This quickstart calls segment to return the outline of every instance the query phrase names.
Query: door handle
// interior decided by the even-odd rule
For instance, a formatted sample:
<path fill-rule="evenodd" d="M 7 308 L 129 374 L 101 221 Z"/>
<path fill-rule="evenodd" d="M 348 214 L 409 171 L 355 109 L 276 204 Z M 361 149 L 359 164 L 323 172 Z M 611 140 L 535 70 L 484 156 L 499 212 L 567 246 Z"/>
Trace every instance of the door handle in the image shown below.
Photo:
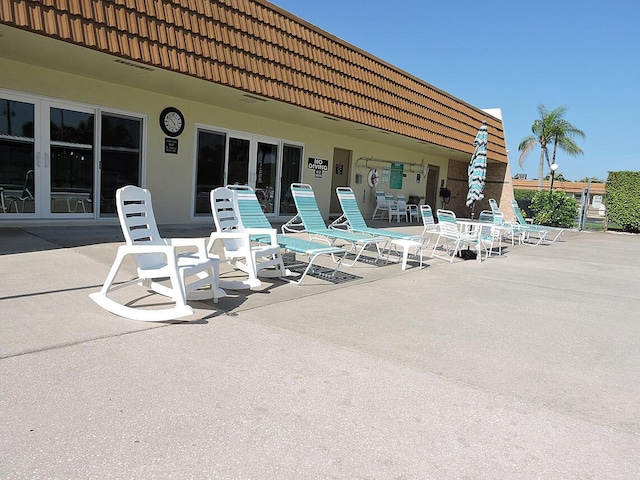
<path fill-rule="evenodd" d="M 47 153 L 44 154 L 45 158 L 45 168 L 48 168 L 49 166 L 49 154 Z"/>
<path fill-rule="evenodd" d="M 41 167 L 41 154 L 42 153 L 38 152 L 36 154 L 36 165 L 38 168 Z"/>

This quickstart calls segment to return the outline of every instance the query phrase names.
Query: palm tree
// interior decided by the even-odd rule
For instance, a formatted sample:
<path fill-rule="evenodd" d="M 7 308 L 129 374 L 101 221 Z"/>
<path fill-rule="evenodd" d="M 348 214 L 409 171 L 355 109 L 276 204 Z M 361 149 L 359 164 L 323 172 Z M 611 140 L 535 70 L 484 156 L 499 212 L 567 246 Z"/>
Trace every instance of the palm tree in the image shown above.
<path fill-rule="evenodd" d="M 558 148 L 569 155 L 574 156 L 583 154 L 581 148 L 575 143 L 574 138 L 577 137 L 584 139 L 585 135 L 583 131 L 575 127 L 563 117 L 568 108 L 564 107 L 559 107 L 550 112 L 542 104 L 537 107 L 540 118 L 536 119 L 531 127 L 533 135 L 525 137 L 520 143 L 518 149 L 521 153 L 519 160 L 519 164 L 521 168 L 527 155 L 535 146 L 539 144 L 541 148 L 538 173 L 538 190 L 542 190 L 543 173 L 545 159 L 549 169 L 551 165 L 556 163 L 556 155 Z M 553 145 L 552 158 L 550 161 L 548 147 L 551 143 Z"/>

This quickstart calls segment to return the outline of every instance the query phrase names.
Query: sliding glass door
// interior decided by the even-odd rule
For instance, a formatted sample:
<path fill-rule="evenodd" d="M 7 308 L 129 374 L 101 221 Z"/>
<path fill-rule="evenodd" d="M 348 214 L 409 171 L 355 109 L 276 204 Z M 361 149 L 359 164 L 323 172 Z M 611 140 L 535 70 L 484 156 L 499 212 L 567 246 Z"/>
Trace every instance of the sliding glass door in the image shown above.
<path fill-rule="evenodd" d="M 210 189 L 229 184 L 249 185 L 253 188 L 264 212 L 269 216 L 293 215 L 289 184 L 300 181 L 302 158 L 302 146 L 286 144 L 279 140 L 247 134 L 217 132 L 201 129 L 198 132 L 195 191 L 195 215 L 211 215 L 208 199 Z"/>
<path fill-rule="evenodd" d="M 142 119 L 105 112 L 99 113 L 95 108 L 61 103 L 14 94 L 0 93 L 0 221 L 12 218 L 92 218 L 98 215 L 115 216 L 115 189 L 127 184 L 139 185 L 142 166 Z"/>
<path fill-rule="evenodd" d="M 43 110 L 43 123 L 44 137 L 49 136 L 49 142 L 42 145 L 45 159 L 36 166 L 36 171 L 42 178 L 41 198 L 46 199 L 41 206 L 43 216 L 62 214 L 86 214 L 92 212 L 95 162 L 95 113 L 91 110 L 83 111 L 58 107 L 45 104 Z M 46 118 L 48 112 L 48 123 Z"/>
<path fill-rule="evenodd" d="M 35 185 L 36 145 L 35 131 L 36 107 L 33 103 L 19 99 L 5 98 L 0 99 L 1 110 L 0 123 L 0 214 L 4 219 L 9 215 L 22 215 L 33 216 L 35 212 L 37 190 Z"/>
<path fill-rule="evenodd" d="M 46 218 L 64 214 L 86 213 L 86 209 L 78 209 L 78 205 L 90 202 L 94 171 L 94 113 L 90 110 L 81 111 L 62 107 L 47 101 L 17 96 L 3 96 L 0 100 L 3 108 L 0 123 L 0 191 L 3 220 L 10 217 L 25 218 Z"/>

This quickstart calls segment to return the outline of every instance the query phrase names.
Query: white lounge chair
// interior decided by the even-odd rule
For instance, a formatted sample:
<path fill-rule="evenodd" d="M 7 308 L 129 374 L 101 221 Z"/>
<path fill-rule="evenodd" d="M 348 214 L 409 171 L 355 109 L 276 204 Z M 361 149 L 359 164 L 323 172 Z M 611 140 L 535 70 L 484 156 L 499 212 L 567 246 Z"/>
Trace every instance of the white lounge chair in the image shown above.
<path fill-rule="evenodd" d="M 438 234 L 438 227 L 435 222 L 432 209 L 430 205 L 420 205 L 420 214 L 423 224 L 423 229 L 422 236 Z"/>
<path fill-rule="evenodd" d="M 369 235 L 389 238 L 394 247 L 400 247 L 402 250 L 402 269 L 405 270 L 410 250 L 414 249 L 415 255 L 419 255 L 421 269 L 423 264 L 422 252 L 428 245 L 429 239 L 420 235 L 407 234 L 386 229 L 374 228 L 368 226 L 360 210 L 353 190 L 349 187 L 337 187 L 336 191 L 343 213 L 344 214 L 329 226 L 334 229 L 345 228 L 352 232 L 365 234 Z"/>
<path fill-rule="evenodd" d="M 375 247 L 377 254 L 375 259 L 368 259 L 373 263 L 377 262 L 381 257 L 382 252 L 379 243 L 385 245 L 388 241 L 387 237 L 374 236 L 327 228 L 318 207 L 312 187 L 308 184 L 292 183 L 291 188 L 298 214 L 288 222 L 282 226 L 283 232 L 305 232 L 311 240 L 318 240 L 325 241 L 331 245 L 335 245 L 337 241 L 341 241 L 352 246 L 347 251 L 356 253 L 353 261 L 349 263 L 342 263 L 348 266 L 352 266 L 361 258 L 364 251 L 371 247 Z"/>
<path fill-rule="evenodd" d="M 295 281 L 289 272 L 286 277 L 280 277 L 285 281 L 296 284 L 301 284 L 306 275 L 310 273 L 332 281 L 338 271 L 346 254 L 345 250 L 341 248 L 300 238 L 277 233 L 276 238 L 279 245 L 284 250 L 297 254 L 308 256 L 308 264 L 301 276 Z M 238 208 L 240 224 L 243 230 L 252 232 L 251 237 L 252 241 L 271 241 L 270 232 L 272 228 L 259 203 L 254 191 L 251 187 L 242 185 L 231 185 L 227 187 L 235 192 Z M 313 264 L 320 255 L 326 255 L 331 257 L 336 265 L 333 270 L 322 269 Z"/>
<path fill-rule="evenodd" d="M 187 300 L 196 300 L 213 299 L 215 303 L 226 294 L 218 285 L 219 259 L 208 255 L 205 243 L 207 239 L 195 238 L 180 238 L 164 239 L 159 235 L 152 207 L 150 191 L 134 186 L 127 186 L 116 190 L 116 202 L 118 215 L 126 243 L 118 248 L 116 258 L 100 291 L 89 295 L 97 304 L 116 315 L 132 319 L 146 321 L 163 321 L 175 319 L 194 314 L 193 309 L 187 304 Z M 148 289 L 172 299 L 175 305 L 166 309 L 136 308 L 120 303 L 109 297 L 112 292 L 134 284 L 144 285 Z M 127 256 L 134 256 L 137 266 L 137 278 L 121 283 L 115 283 L 115 279 Z M 168 279 L 170 286 L 160 282 Z"/>
<path fill-rule="evenodd" d="M 518 204 L 517 201 L 513 200 L 512 205 L 517 223 L 515 229 L 522 234 L 520 237 L 522 239 L 521 243 L 526 243 L 526 240 L 529 240 L 532 233 L 537 239 L 535 246 L 546 241 L 552 243 L 559 239 L 564 231 L 562 228 L 553 227 L 541 225 L 531 224 L 527 223 L 523 216 Z"/>

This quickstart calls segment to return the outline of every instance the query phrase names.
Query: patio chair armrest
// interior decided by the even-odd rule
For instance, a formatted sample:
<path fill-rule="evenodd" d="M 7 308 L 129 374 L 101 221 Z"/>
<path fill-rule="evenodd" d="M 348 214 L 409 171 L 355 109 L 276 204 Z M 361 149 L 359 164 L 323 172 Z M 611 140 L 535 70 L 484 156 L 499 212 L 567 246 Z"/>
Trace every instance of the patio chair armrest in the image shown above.
<path fill-rule="evenodd" d="M 122 245 L 118 247 L 118 255 L 124 257 L 130 255 L 152 254 L 157 253 L 165 255 L 168 263 L 176 262 L 177 255 L 176 248 L 170 245 L 150 245 Z"/>
<path fill-rule="evenodd" d="M 254 227 L 252 228 L 244 228 L 243 232 L 251 236 L 266 237 L 267 235 L 270 239 L 270 245 L 278 245 L 277 238 L 277 233 L 276 229 L 272 228 L 258 228 Z M 261 239 L 262 243 L 265 242 Z"/>
<path fill-rule="evenodd" d="M 220 232 L 216 231 L 211 233 L 207 244 L 206 249 L 209 253 L 217 240 L 223 241 L 226 239 L 234 240 L 235 239 L 241 240 L 248 249 L 251 243 L 249 234 L 244 232 L 238 231 L 232 231 Z"/>
<path fill-rule="evenodd" d="M 196 247 L 199 258 L 206 259 L 208 256 L 207 251 L 208 253 L 206 238 L 197 238 L 172 238 L 166 239 L 167 244 L 173 247 Z M 196 253 L 194 252 L 188 252 L 191 253 Z"/>
<path fill-rule="evenodd" d="M 206 245 L 206 238 L 172 238 L 166 239 L 167 244 L 171 246 L 177 247 L 190 246 L 194 246 L 198 247 Z"/>

